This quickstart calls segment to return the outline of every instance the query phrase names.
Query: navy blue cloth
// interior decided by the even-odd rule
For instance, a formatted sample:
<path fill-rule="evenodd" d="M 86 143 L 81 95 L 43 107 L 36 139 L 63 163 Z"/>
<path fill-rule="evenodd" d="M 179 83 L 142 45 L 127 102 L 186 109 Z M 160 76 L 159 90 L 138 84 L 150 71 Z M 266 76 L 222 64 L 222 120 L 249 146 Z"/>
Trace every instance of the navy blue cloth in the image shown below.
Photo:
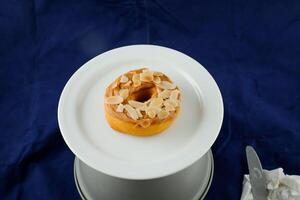
<path fill-rule="evenodd" d="M 73 178 L 73 164 L 74 156 L 62 139 L 57 120 L 57 107 L 60 94 L 69 77 L 84 63 L 98 54 L 116 47 L 135 44 L 156 44 L 176 49 L 193 57 L 206 67 L 216 80 L 223 95 L 225 110 L 224 123 L 219 136 L 213 147 L 215 163 L 215 172 L 213 182 L 206 199 L 226 199 L 230 200 L 239 199 L 241 193 L 243 173 L 248 173 L 244 149 L 247 144 L 253 145 L 261 158 L 264 168 L 271 169 L 282 166 L 288 174 L 300 174 L 300 0 L 253 0 L 249 1 L 241 0 L 191 0 L 187 1 L 173 0 L 16 0 L 2 0 L 0 6 L 0 175 L 0 199 L 79 199 Z"/>

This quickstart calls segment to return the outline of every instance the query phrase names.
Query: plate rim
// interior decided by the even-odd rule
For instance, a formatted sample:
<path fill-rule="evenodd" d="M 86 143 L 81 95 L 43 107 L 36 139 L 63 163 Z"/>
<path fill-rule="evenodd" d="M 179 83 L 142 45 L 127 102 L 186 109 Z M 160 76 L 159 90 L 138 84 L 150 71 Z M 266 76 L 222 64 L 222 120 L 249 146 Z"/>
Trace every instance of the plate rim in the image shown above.
<path fill-rule="evenodd" d="M 157 50 L 167 51 L 171 54 L 180 55 L 191 61 L 196 63 L 198 66 L 196 67 L 201 67 L 209 77 L 216 89 L 215 91 L 219 98 L 215 101 L 219 101 L 220 107 L 220 120 L 218 125 L 216 125 L 217 134 L 214 134 L 215 137 L 212 140 L 211 144 L 207 145 L 209 146 L 208 150 L 212 146 L 216 139 L 220 131 L 222 125 L 224 114 L 224 108 L 222 96 L 221 92 L 216 82 L 209 72 L 197 61 L 189 56 L 183 53 L 173 49 L 166 47 L 154 45 L 147 45 L 141 44 L 139 45 L 133 45 L 125 46 L 113 49 L 105 52 L 96 56 L 85 63 L 78 69 L 74 73 L 70 78 L 66 84 L 60 96 L 58 107 L 58 121 L 61 133 L 66 143 L 73 153 L 84 162 L 91 167 L 108 175 L 121 178 L 139 180 L 159 178 L 165 176 L 173 174 L 191 165 L 195 162 L 202 156 L 206 153 L 202 153 L 202 155 L 194 156 L 194 158 L 179 167 L 173 167 L 173 169 L 163 173 L 161 172 L 154 175 L 153 174 L 149 175 L 145 174 L 133 175 L 123 174 L 119 171 L 118 173 L 105 169 L 99 165 L 97 166 L 94 162 L 82 155 L 82 152 L 78 151 L 74 145 L 69 141 L 67 136 L 63 133 L 66 129 L 63 124 L 63 119 L 62 106 L 66 98 L 64 94 L 66 90 L 72 82 L 75 76 L 76 76 L 80 73 L 82 73 L 89 67 L 89 63 L 101 56 L 104 56 L 113 52 L 128 48 L 153 48 Z"/>

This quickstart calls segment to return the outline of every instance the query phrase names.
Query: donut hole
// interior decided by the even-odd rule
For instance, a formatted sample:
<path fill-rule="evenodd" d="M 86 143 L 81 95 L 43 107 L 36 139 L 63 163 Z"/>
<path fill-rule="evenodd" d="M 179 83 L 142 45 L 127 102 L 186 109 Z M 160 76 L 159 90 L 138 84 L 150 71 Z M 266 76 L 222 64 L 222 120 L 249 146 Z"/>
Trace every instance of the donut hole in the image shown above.
<path fill-rule="evenodd" d="M 135 92 L 133 95 L 133 100 L 141 102 L 145 102 L 151 98 L 155 91 L 155 88 L 153 87 L 149 88 L 145 88 L 141 89 L 140 90 Z"/>

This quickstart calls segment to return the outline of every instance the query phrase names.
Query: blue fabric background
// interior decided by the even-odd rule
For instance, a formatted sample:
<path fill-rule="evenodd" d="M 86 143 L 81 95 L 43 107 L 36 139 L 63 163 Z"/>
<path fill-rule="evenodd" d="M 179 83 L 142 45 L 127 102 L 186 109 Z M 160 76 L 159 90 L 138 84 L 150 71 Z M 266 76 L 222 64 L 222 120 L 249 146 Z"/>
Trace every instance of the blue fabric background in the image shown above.
<path fill-rule="evenodd" d="M 186 1 L 174 0 L 45 0 L 2 0 L 0 6 L 0 149 L 0 199 L 80 199 L 74 184 L 72 171 L 74 156 L 62 139 L 57 122 L 57 107 L 60 93 L 70 76 L 84 63 L 98 54 L 116 47 L 141 43 L 162 45 L 176 49 L 193 57 L 206 67 L 216 80 L 221 90 L 224 99 L 225 115 L 223 126 L 220 134 L 212 149 L 215 157 L 215 175 L 207 199 L 240 199 L 242 177 L 247 171 L 244 149 L 247 144 L 253 145 L 261 158 L 263 166 L 268 169 L 283 167 L 288 174 L 300 174 L 300 0 L 253 0 L 249 1 L 243 0 L 190 0 Z"/>

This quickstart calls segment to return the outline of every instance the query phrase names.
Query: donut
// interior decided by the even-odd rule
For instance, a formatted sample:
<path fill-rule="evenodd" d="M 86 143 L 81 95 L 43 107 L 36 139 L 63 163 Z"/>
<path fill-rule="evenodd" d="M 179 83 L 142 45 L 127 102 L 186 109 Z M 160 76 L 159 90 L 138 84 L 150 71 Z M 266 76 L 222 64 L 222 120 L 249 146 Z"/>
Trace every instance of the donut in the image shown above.
<path fill-rule="evenodd" d="M 115 80 L 106 88 L 104 100 L 105 114 L 106 119 L 111 128 L 122 133 L 138 136 L 148 136 L 157 134 L 168 128 L 173 123 L 180 111 L 181 95 L 180 89 L 176 86 L 170 78 L 163 73 L 157 71 L 153 71 L 147 68 L 142 68 L 140 69 L 132 70 L 120 76 Z"/>

